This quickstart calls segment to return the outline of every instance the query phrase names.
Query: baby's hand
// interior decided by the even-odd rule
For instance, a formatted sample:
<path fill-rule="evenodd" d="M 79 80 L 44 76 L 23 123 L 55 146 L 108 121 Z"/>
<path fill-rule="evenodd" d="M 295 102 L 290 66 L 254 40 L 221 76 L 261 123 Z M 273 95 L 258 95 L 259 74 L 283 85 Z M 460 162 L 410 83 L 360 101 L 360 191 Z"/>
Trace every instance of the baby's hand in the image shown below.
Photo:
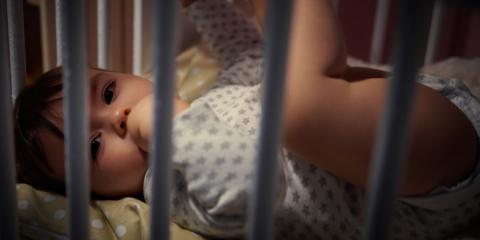
<path fill-rule="evenodd" d="M 148 95 L 135 104 L 132 108 L 129 114 L 127 122 L 127 130 L 131 136 L 134 142 L 144 151 L 148 152 L 149 141 L 151 134 L 151 130 L 153 113 L 153 100 L 152 95 Z"/>

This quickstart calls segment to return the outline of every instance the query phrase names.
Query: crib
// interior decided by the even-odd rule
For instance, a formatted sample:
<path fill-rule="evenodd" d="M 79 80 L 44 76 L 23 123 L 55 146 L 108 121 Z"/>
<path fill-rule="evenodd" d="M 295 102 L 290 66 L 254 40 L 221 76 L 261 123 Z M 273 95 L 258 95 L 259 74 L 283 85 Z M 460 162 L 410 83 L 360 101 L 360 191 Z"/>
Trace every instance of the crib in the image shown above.
<path fill-rule="evenodd" d="M 449 1 L 436 0 L 429 31 L 426 27 L 428 1 L 403 0 L 400 7 L 399 24 L 394 47 L 394 68 L 386 104 L 379 129 L 370 174 L 366 225 L 363 239 L 391 239 L 393 204 L 398 193 L 407 132 L 416 73 L 421 65 L 433 62 L 436 54 L 443 10 Z M 86 48 L 85 1 L 56 0 L 57 46 L 57 64 L 64 65 L 65 85 L 65 154 L 68 159 L 66 169 L 69 212 L 70 239 L 89 239 L 89 217 L 87 209 L 89 204 L 87 133 L 88 128 L 86 114 L 87 99 L 86 72 Z M 263 160 L 257 162 L 254 192 L 249 209 L 249 239 L 273 239 L 272 230 L 274 176 L 277 166 L 275 159 L 276 151 L 280 146 L 280 132 L 284 86 L 285 70 L 292 0 L 270 0 L 267 17 L 265 84 L 264 106 L 268 106 L 262 116 L 260 131 L 258 158 Z M 150 239 L 169 239 L 169 200 L 171 143 L 170 133 L 172 126 L 172 96 L 174 85 L 174 61 L 176 49 L 177 0 L 155 0 L 152 5 L 153 21 L 156 26 L 154 34 L 154 94 L 155 98 L 154 131 L 149 160 L 152 169 L 153 183 L 150 229 Z M 0 89 L 0 128 L 3 132 L 0 137 L 0 186 L 3 192 L 0 196 L 0 239 L 19 239 L 15 182 L 12 110 L 12 103 L 24 84 L 25 74 L 25 55 L 22 1 L 7 0 L 0 2 Z M 384 48 L 386 20 L 390 0 L 378 0 L 370 58 L 371 63 L 379 63 Z M 108 0 L 98 0 L 98 68 L 108 68 L 108 30 L 108 9 L 112 2 Z M 137 74 L 141 72 L 142 47 L 141 30 L 142 0 L 135 0 L 134 5 L 133 73 Z M 478 7 L 475 1 L 455 1 L 455 4 L 469 4 Z M 426 48 L 425 59 L 420 53 Z M 335 0 L 333 6 L 338 6 L 340 0 Z M 167 159 L 167 161 L 155 161 L 155 159 Z"/>

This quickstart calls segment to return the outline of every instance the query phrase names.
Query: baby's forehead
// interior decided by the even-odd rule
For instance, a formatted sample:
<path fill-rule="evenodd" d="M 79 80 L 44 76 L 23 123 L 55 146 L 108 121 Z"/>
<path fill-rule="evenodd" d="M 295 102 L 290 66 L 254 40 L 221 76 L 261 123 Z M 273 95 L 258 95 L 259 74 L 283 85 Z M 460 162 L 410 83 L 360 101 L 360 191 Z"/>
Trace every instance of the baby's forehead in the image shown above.
<path fill-rule="evenodd" d="M 116 72 L 111 71 L 102 69 L 94 68 L 89 68 L 87 72 L 88 79 L 91 84 L 94 84 L 100 80 L 107 77 L 107 78 L 112 76 L 115 75 L 123 75 L 122 73 Z"/>
<path fill-rule="evenodd" d="M 63 129 L 64 109 L 64 98 L 63 91 L 59 91 L 59 92 L 53 95 L 48 101 L 48 107 L 44 110 L 42 115 L 50 121 L 57 127 L 60 129 Z M 113 72 L 105 70 L 93 68 L 89 68 L 87 72 L 87 77 L 86 81 L 89 83 L 89 87 L 91 90 L 96 89 L 98 83 L 103 79 L 112 77 L 112 75 L 121 74 L 119 73 Z"/>
<path fill-rule="evenodd" d="M 48 99 L 48 113 L 50 113 L 54 115 L 59 117 L 63 116 L 63 104 L 64 98 L 63 91 L 59 91 L 59 92 L 55 94 Z M 86 80 L 91 88 L 97 84 L 101 79 L 109 76 L 112 72 L 104 71 L 106 70 L 96 69 L 89 69 L 87 72 L 87 78 Z"/>

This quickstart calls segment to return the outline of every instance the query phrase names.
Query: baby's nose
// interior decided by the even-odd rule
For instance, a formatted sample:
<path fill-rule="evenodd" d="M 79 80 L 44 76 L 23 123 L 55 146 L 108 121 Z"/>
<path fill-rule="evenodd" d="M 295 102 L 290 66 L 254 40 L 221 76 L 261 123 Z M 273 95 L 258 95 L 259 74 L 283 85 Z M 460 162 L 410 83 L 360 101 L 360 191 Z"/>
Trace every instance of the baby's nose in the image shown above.
<path fill-rule="evenodd" d="M 116 110 L 114 114 L 113 128 L 118 135 L 122 137 L 125 136 L 126 132 L 126 126 L 127 118 L 129 114 L 131 109 L 129 108 L 120 108 Z"/>

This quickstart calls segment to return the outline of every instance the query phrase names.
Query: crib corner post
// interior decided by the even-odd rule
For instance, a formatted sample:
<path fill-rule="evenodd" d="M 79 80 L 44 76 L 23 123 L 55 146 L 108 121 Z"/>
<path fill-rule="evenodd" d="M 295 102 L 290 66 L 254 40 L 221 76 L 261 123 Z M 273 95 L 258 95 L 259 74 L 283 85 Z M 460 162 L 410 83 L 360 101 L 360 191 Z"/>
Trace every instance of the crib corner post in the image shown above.
<path fill-rule="evenodd" d="M 0 195 L 0 208 L 2 212 L 0 215 L 0 239 L 18 239 L 18 226 L 16 210 L 16 194 L 15 183 L 16 173 L 15 169 L 13 131 L 12 100 L 10 97 L 10 82 L 8 54 L 7 23 L 7 7 L 5 1 L 0 1 L 0 128 L 2 132 L 0 135 L 0 188 L 2 192 Z"/>

